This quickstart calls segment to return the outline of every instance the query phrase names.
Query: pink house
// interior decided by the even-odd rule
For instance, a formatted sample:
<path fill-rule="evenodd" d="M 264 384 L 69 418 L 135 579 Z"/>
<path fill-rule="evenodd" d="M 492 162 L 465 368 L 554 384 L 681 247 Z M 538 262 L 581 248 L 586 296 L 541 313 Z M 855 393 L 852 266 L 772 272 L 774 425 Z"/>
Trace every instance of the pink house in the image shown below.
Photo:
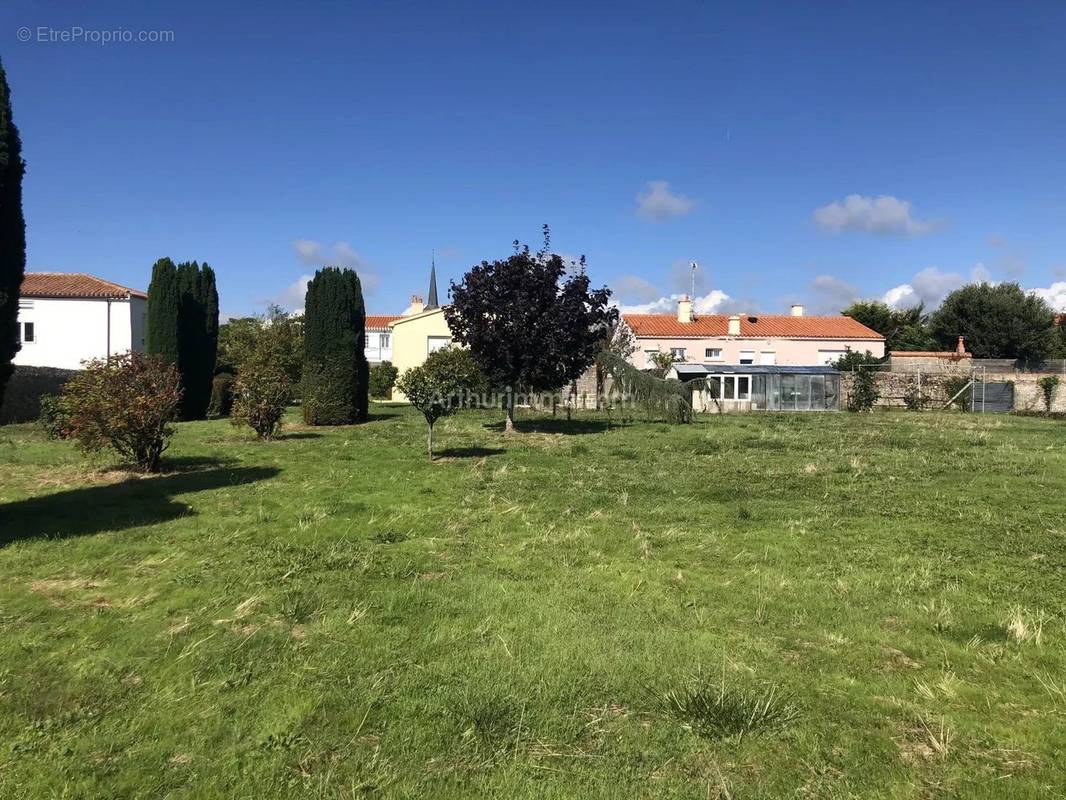
<path fill-rule="evenodd" d="M 652 368 L 650 354 L 657 352 L 670 352 L 679 360 L 697 364 L 812 366 L 829 364 L 849 351 L 869 352 L 878 357 L 885 356 L 885 340 L 883 336 L 853 319 L 842 315 L 828 316 L 806 316 L 802 306 L 794 305 L 789 315 L 709 315 L 693 314 L 691 300 L 682 296 L 676 314 L 624 314 L 623 319 L 636 338 L 638 350 L 631 359 L 638 368 Z"/>

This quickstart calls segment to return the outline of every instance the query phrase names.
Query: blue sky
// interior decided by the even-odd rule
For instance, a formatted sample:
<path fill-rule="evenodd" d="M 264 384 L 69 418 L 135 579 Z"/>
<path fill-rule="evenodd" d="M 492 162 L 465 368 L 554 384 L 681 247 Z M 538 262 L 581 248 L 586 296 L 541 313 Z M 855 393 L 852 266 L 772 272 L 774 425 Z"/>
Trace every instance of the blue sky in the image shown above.
<path fill-rule="evenodd" d="M 322 262 L 354 265 L 363 276 L 369 311 L 398 314 L 412 293 L 424 293 L 433 248 L 443 287 L 477 261 L 506 255 L 515 237 L 538 246 L 541 223 L 550 223 L 556 251 L 588 257 L 590 273 L 628 306 L 665 307 L 688 285 L 688 261 L 699 261 L 698 308 L 777 312 L 796 302 L 830 313 L 856 296 L 935 304 L 945 292 L 970 279 L 1014 280 L 1066 305 L 1066 3 L 957 3 L 737 4 L 293 2 L 163 4 L 6 1 L 0 12 L 0 55 L 7 70 L 28 166 L 25 194 L 30 269 L 89 272 L 144 289 L 156 257 L 207 260 L 217 269 L 224 313 L 247 314 L 275 300 L 298 307 L 300 280 Z M 172 31 L 170 43 L 42 41 L 79 27 L 85 31 Z"/>

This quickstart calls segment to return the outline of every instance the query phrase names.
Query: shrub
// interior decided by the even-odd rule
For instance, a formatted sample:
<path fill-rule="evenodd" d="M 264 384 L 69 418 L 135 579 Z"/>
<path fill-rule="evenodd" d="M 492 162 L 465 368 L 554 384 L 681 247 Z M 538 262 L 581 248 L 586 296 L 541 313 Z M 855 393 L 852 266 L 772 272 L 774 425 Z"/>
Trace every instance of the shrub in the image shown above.
<path fill-rule="evenodd" d="M 60 397 L 56 395 L 45 395 L 40 398 L 40 408 L 39 423 L 45 434 L 49 439 L 56 440 L 69 438 L 70 423 L 69 416 L 66 412 Z"/>
<path fill-rule="evenodd" d="M 944 381 L 943 385 L 946 399 L 950 400 L 952 405 L 963 411 L 970 411 L 971 395 L 969 391 L 961 391 L 971 383 L 971 378 L 964 376 L 953 376 Z"/>
<path fill-rule="evenodd" d="M 398 376 L 398 370 L 389 360 L 369 366 L 369 392 L 371 397 L 382 399 L 388 399 Z"/>
<path fill-rule="evenodd" d="M 64 386 L 79 371 L 45 367 L 39 367 L 19 365 L 15 367 L 6 389 L 0 411 L 0 424 L 30 422 L 38 419 L 41 412 L 41 401 L 44 396 L 58 394 Z"/>
<path fill-rule="evenodd" d="M 280 426 L 283 414 L 292 397 L 292 386 L 284 369 L 277 366 L 261 364 L 244 366 L 235 382 L 232 415 L 233 425 L 247 424 L 255 431 L 260 439 L 271 439 Z"/>
<path fill-rule="evenodd" d="M 167 363 L 160 357 L 130 352 L 104 360 L 87 362 L 85 369 L 66 384 L 59 402 L 60 413 L 66 415 L 65 429 L 81 450 L 95 452 L 109 447 L 144 471 L 153 472 L 158 470 L 161 457 L 173 432 L 170 423 L 177 417 L 181 398 L 180 376 L 176 367 Z"/>
<path fill-rule="evenodd" d="M 397 382 L 397 387 L 424 416 L 428 425 L 427 447 L 429 459 L 433 460 L 433 426 L 438 419 L 469 403 L 469 394 L 481 390 L 485 380 L 468 350 L 455 347 L 446 347 L 429 355 L 424 363 L 403 373 Z"/>
<path fill-rule="evenodd" d="M 293 387 L 291 356 L 295 326 L 283 321 L 276 324 L 261 324 L 246 346 L 240 349 L 236 366 L 238 373 L 234 388 L 232 420 L 235 425 L 248 424 L 261 439 L 269 439 L 276 433 L 287 405 L 292 401 Z"/>
<path fill-rule="evenodd" d="M 1048 375 L 1039 379 L 1037 383 L 1041 390 L 1046 413 L 1050 413 L 1052 409 L 1055 394 L 1060 382 L 1059 376 L 1054 375 Z"/>
<path fill-rule="evenodd" d="M 884 359 L 876 357 L 869 351 L 859 351 L 851 350 L 846 353 L 833 362 L 832 366 L 838 370 L 843 371 L 856 371 L 861 367 L 878 365 L 884 363 Z"/>
<path fill-rule="evenodd" d="M 211 397 L 208 409 L 208 418 L 215 418 L 229 416 L 232 407 L 235 376 L 230 373 L 225 372 L 215 375 L 212 382 Z"/>
<path fill-rule="evenodd" d="M 903 401 L 906 408 L 912 411 L 921 411 L 925 405 L 925 400 L 920 391 L 920 385 L 917 379 L 911 376 L 908 380 L 903 396 Z"/>
<path fill-rule="evenodd" d="M 870 412 L 880 396 L 876 383 L 875 375 L 871 369 L 858 369 L 854 374 L 854 379 L 847 407 L 850 412 Z"/>

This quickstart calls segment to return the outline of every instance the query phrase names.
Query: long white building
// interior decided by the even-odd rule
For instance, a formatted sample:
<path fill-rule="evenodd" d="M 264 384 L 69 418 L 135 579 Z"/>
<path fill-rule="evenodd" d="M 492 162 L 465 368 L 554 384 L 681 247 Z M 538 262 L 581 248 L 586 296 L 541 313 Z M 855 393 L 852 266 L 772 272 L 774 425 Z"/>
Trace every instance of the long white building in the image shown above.
<path fill-rule="evenodd" d="M 20 289 L 18 324 L 21 348 L 14 358 L 15 365 L 38 366 L 79 369 L 84 361 L 133 350 L 143 352 L 145 343 L 146 293 L 82 273 L 37 272 L 26 274 Z"/>

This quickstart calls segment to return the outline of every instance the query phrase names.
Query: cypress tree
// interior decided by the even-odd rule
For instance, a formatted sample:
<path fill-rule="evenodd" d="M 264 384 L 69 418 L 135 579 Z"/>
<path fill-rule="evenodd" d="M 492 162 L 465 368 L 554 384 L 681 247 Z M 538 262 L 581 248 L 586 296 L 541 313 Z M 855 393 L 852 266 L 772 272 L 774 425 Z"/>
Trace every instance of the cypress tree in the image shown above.
<path fill-rule="evenodd" d="M 153 266 L 148 292 L 146 319 L 146 348 L 148 353 L 158 355 L 168 363 L 178 364 L 178 341 L 179 297 L 176 266 L 170 258 L 160 258 Z"/>
<path fill-rule="evenodd" d="M 369 371 L 365 356 L 365 310 L 359 278 L 354 271 L 329 267 L 318 271 L 308 285 L 305 302 L 304 337 L 303 406 L 305 423 L 316 425 L 335 425 L 363 421 L 367 418 Z"/>
<path fill-rule="evenodd" d="M 202 419 L 206 415 L 217 354 L 218 326 L 218 298 L 214 272 L 207 264 L 202 267 L 195 261 L 175 265 L 168 257 L 159 260 L 153 268 L 153 277 L 149 289 L 147 332 L 147 346 L 149 351 L 176 365 L 181 375 L 183 393 L 181 411 L 182 419 Z"/>
<path fill-rule="evenodd" d="M 13 121 L 10 100 L 10 91 L 2 63 L 0 63 L 0 403 L 2 403 L 5 385 L 13 370 L 11 363 L 19 348 L 17 322 L 19 293 L 25 270 L 25 223 L 22 208 L 22 184 L 25 168 L 21 155 L 21 143 L 18 131 Z"/>

